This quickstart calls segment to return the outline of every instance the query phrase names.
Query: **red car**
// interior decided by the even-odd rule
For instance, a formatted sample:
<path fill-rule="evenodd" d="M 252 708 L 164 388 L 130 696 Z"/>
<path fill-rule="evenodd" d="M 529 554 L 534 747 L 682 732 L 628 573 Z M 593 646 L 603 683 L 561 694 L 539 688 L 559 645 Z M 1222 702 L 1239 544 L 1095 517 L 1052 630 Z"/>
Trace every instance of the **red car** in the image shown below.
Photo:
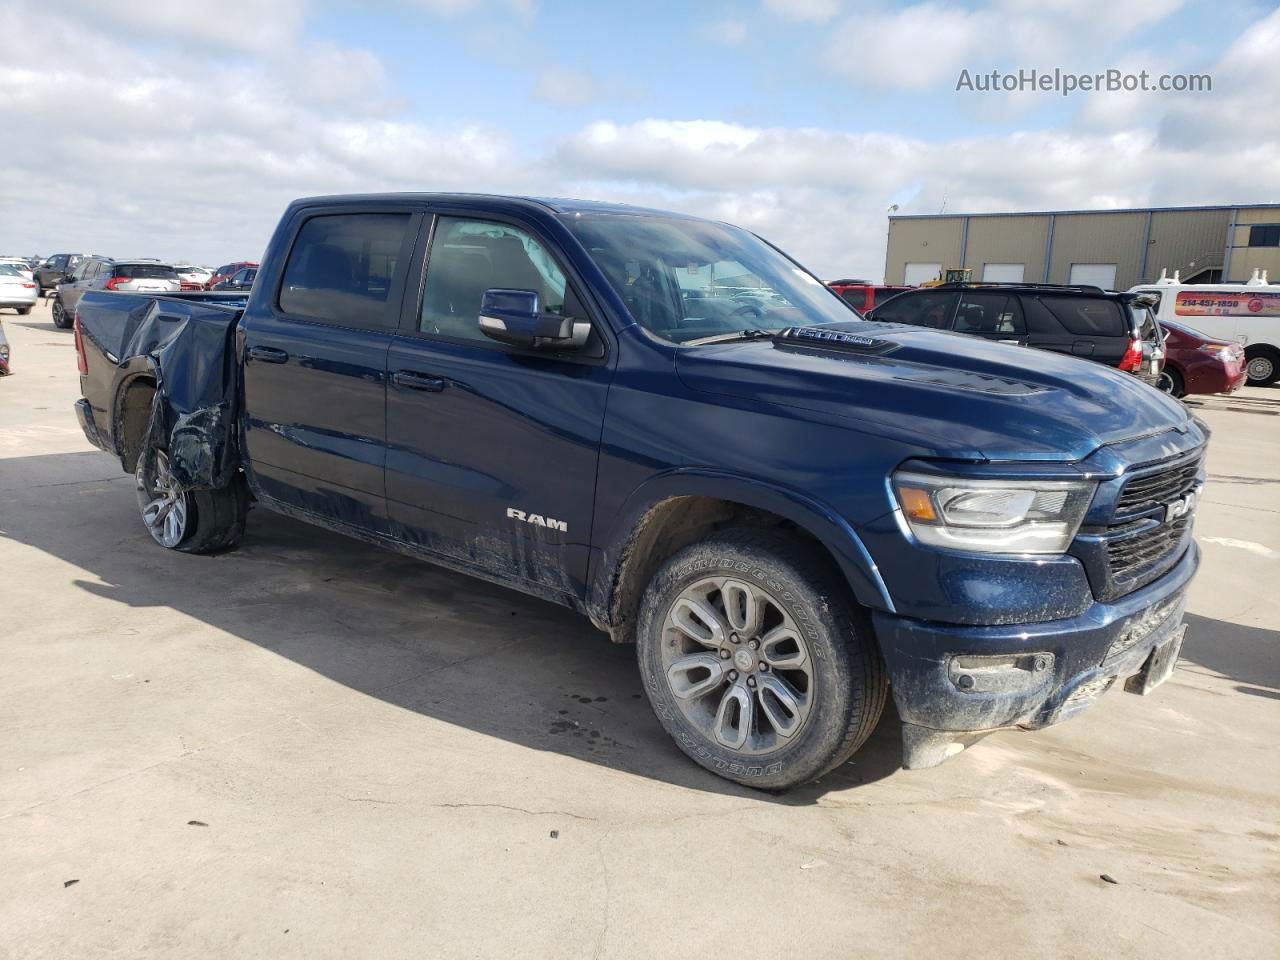
<path fill-rule="evenodd" d="M 214 274 L 205 284 L 204 289 L 208 290 L 212 290 L 216 284 L 229 279 L 242 269 L 248 267 L 258 267 L 258 263 L 243 261 L 226 264 L 218 268 Z"/>
<path fill-rule="evenodd" d="M 1160 325 L 1166 332 L 1166 361 L 1159 385 L 1172 395 L 1231 393 L 1237 390 L 1247 381 L 1247 370 L 1243 348 L 1239 343 L 1210 337 L 1177 321 L 1161 320 Z"/>
<path fill-rule="evenodd" d="M 862 280 L 843 279 L 829 282 L 828 286 L 859 312 L 865 312 L 899 293 L 914 289 L 910 286 L 869 284 Z"/>

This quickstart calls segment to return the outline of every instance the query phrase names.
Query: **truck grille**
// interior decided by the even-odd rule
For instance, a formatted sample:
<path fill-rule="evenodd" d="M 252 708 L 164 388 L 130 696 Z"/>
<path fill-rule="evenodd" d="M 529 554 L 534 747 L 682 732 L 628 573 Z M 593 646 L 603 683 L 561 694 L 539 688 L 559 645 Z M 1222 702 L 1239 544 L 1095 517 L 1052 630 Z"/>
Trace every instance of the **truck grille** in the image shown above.
<path fill-rule="evenodd" d="M 1192 523 L 1191 514 L 1166 521 L 1164 506 L 1178 500 L 1195 491 L 1203 453 L 1198 451 L 1194 456 L 1134 470 L 1135 474 L 1124 481 L 1112 512 L 1113 523 L 1100 534 L 1096 558 L 1099 565 L 1094 594 L 1101 600 L 1112 600 L 1128 594 L 1155 580 L 1170 568 L 1186 549 Z"/>
<path fill-rule="evenodd" d="M 1118 500 L 1116 510 L 1117 515 L 1129 514 L 1176 500 L 1190 492 L 1195 486 L 1201 458 L 1197 458 L 1158 473 L 1133 478 L 1126 483 Z"/>
<path fill-rule="evenodd" d="M 1118 579 L 1129 579 L 1144 568 L 1158 564 L 1180 547 L 1191 521 L 1190 516 L 1183 516 L 1171 522 L 1162 523 L 1134 535 L 1110 541 L 1107 546 L 1107 554 L 1112 576 Z M 1119 534 L 1127 532 L 1126 527 L 1117 527 L 1113 531 Z M 1139 521 L 1129 527 L 1143 527 L 1148 521 Z"/>

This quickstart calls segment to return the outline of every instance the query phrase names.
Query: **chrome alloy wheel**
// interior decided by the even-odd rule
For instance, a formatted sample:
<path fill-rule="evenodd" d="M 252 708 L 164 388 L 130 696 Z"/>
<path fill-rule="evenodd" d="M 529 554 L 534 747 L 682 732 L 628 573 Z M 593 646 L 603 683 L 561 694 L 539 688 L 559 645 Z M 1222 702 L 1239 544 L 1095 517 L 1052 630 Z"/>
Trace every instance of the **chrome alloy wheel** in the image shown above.
<path fill-rule="evenodd" d="M 182 540 L 187 530 L 188 512 L 185 494 L 174 490 L 167 455 L 162 451 L 156 451 L 154 487 L 148 489 L 144 476 L 143 464 L 145 458 L 140 458 L 136 475 L 138 501 L 144 523 L 154 539 L 167 548 L 175 548 Z"/>
<path fill-rule="evenodd" d="M 681 591 L 669 609 L 663 625 L 661 652 L 665 677 L 682 715 L 708 739 L 741 754 L 757 755 L 771 753 L 791 743 L 807 721 L 814 697 L 813 666 L 809 648 L 790 614 L 772 594 L 746 581 L 728 577 L 711 577 L 699 580 Z"/>
<path fill-rule="evenodd" d="M 1247 366 L 1247 375 L 1250 380 L 1257 382 L 1264 382 L 1268 380 L 1274 375 L 1275 365 L 1271 357 L 1264 355 L 1258 355 L 1249 359 Z"/>

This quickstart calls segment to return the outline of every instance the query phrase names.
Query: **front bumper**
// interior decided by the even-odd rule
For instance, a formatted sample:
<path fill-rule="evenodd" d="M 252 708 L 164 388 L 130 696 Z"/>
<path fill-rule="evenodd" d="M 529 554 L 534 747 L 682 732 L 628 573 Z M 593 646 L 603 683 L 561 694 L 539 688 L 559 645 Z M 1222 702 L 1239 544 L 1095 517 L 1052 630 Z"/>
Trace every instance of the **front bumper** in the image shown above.
<path fill-rule="evenodd" d="M 904 723 L 905 767 L 933 766 L 973 737 L 1005 726 L 1035 729 L 1059 722 L 1089 707 L 1118 678 L 1138 673 L 1155 647 L 1175 636 L 1183 620 L 1186 588 L 1199 565 L 1199 549 L 1192 540 L 1180 560 L 1159 579 L 1115 601 L 1094 603 L 1078 616 L 1038 623 L 997 626 L 960 626 L 927 622 L 879 612 L 873 614 L 874 625 L 890 674 L 895 704 Z"/>

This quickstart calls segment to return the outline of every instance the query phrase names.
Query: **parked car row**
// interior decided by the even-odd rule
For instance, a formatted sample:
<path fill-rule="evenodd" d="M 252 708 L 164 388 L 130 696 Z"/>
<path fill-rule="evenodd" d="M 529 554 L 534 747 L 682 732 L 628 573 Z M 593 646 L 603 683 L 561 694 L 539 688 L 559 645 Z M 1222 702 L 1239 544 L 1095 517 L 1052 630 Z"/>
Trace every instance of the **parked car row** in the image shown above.
<path fill-rule="evenodd" d="M 1177 397 L 1193 394 L 1232 393 L 1246 383 L 1264 385 L 1280 379 L 1280 349 L 1270 343 L 1278 338 L 1274 316 L 1280 316 L 1280 289 L 1259 278 L 1244 285 L 1184 285 L 1165 280 L 1121 293 L 1092 286 L 958 281 L 939 281 L 920 288 L 870 284 L 860 280 L 836 280 L 827 285 L 868 319 L 920 326 L 1084 357 L 1124 370 Z"/>

